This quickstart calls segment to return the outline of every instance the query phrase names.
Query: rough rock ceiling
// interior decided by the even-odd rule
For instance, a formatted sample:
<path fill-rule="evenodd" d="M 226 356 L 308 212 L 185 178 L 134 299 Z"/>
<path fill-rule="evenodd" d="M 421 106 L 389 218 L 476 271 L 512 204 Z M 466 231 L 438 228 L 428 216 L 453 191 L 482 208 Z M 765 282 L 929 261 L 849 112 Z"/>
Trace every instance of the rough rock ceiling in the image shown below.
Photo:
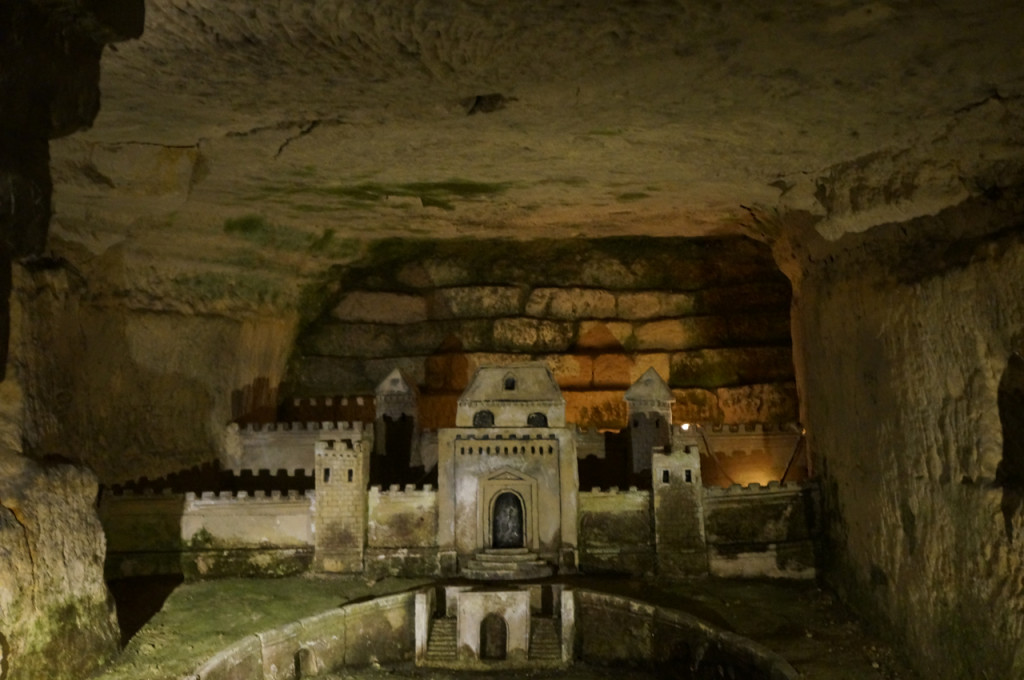
<path fill-rule="evenodd" d="M 826 238 L 936 211 L 998 186 L 1019 182 L 1024 162 L 1024 16 L 1018 0 L 873 2 L 802 0 L 770 8 L 754 0 L 605 3 L 567 2 L 272 0 L 149 0 L 143 39 L 108 48 L 102 63 L 102 110 L 91 131 L 52 143 L 57 243 L 79 243 L 95 255 L 118 245 L 134 253 L 227 262 L 240 245 L 288 251 L 301 270 L 310 247 L 337 259 L 352 255 L 350 238 L 397 236 L 597 236 L 615 234 L 692 235 L 733 232 L 748 207 L 776 214 L 808 213 Z"/>

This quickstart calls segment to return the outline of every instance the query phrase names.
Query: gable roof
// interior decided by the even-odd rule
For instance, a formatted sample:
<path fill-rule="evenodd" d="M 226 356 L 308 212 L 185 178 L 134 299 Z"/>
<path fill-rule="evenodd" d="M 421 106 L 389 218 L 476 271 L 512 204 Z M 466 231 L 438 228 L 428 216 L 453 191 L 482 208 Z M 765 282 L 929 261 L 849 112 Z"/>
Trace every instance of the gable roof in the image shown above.
<path fill-rule="evenodd" d="M 485 366 L 477 369 L 459 400 L 460 403 L 489 401 L 512 402 L 564 402 L 561 391 L 550 370 L 543 363 L 520 363 L 501 366 Z"/>
<path fill-rule="evenodd" d="M 674 402 L 675 398 L 671 390 L 655 369 L 651 367 L 625 392 L 624 400 L 628 402 Z"/>

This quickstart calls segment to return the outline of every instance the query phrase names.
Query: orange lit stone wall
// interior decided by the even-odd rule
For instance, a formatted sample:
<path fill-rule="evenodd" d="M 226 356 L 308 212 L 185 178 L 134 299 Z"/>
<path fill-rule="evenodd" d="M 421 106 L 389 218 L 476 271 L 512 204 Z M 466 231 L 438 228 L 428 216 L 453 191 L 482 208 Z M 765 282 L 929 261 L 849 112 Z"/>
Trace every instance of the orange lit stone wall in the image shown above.
<path fill-rule="evenodd" d="M 355 264 L 338 277 L 339 292 L 325 304 L 322 315 L 300 335 L 285 392 L 290 396 L 369 393 L 397 365 L 421 388 L 421 424 L 428 428 L 452 425 L 455 401 L 477 367 L 519 361 L 543 361 L 551 368 L 567 399 L 567 419 L 584 426 L 618 428 L 627 422 L 623 391 L 652 366 L 667 380 L 676 395 L 675 420 L 717 423 L 796 421 L 798 408 L 794 386 L 789 323 L 790 287 L 763 246 L 743 238 L 715 239 L 625 239 L 567 242 L 476 241 L 471 243 L 433 243 Z"/>

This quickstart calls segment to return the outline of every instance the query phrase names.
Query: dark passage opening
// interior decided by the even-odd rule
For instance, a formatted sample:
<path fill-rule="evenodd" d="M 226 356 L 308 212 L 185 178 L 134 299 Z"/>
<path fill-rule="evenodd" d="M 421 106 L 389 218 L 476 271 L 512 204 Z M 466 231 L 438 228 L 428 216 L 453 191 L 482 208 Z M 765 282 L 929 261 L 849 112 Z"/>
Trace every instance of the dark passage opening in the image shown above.
<path fill-rule="evenodd" d="M 1013 538 L 1013 520 L 1024 502 L 1024 357 L 1015 352 L 1009 359 L 998 389 L 998 406 L 1003 438 L 1003 455 L 996 472 L 996 483 L 1003 491 L 1001 506 L 1007 538 L 1012 544 Z"/>
<path fill-rule="evenodd" d="M 520 548 L 524 546 L 523 525 L 523 509 L 521 501 L 516 494 L 509 492 L 504 492 L 497 497 L 494 504 L 492 523 L 492 543 L 494 548 Z"/>
<path fill-rule="evenodd" d="M 496 614 L 490 614 L 481 621 L 480 636 L 480 658 L 486 660 L 505 660 L 507 655 L 507 625 L 503 618 Z"/>

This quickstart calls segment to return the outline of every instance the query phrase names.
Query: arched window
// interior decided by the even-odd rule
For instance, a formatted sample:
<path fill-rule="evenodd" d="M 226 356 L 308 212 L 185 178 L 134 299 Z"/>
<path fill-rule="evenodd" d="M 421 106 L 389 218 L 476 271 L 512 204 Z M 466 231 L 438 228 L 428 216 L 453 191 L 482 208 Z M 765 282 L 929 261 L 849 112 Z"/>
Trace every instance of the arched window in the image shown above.
<path fill-rule="evenodd" d="M 546 414 L 538 412 L 529 414 L 527 421 L 527 425 L 530 427 L 548 427 L 548 420 Z"/>
<path fill-rule="evenodd" d="M 504 378 L 503 382 L 504 390 L 508 391 L 512 391 L 516 389 L 516 380 L 514 376 L 508 373 Z"/>
<path fill-rule="evenodd" d="M 491 411 L 484 410 L 475 413 L 473 417 L 473 427 L 492 427 L 494 424 L 494 415 Z"/>

